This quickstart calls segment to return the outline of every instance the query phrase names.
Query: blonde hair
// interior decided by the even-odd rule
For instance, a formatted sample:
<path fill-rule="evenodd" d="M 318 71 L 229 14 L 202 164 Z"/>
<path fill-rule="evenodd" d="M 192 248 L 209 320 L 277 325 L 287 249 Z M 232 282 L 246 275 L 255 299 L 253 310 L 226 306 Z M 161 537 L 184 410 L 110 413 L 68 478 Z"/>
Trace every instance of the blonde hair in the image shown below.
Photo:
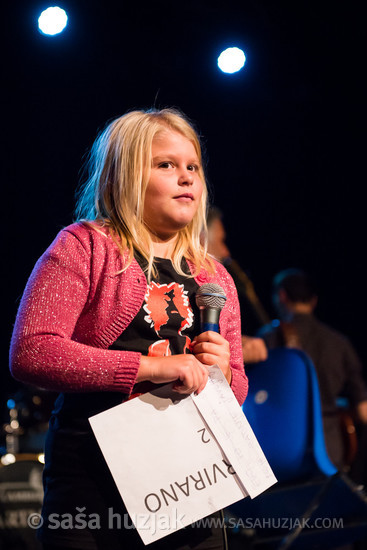
<path fill-rule="evenodd" d="M 148 280 L 156 274 L 152 239 L 143 219 L 145 192 L 149 181 L 152 158 L 151 153 L 153 139 L 161 131 L 168 128 L 184 135 L 193 145 L 199 160 L 199 175 L 203 184 L 203 191 L 200 204 L 194 217 L 188 225 L 179 231 L 171 259 L 175 270 L 182 275 L 187 275 L 182 268 L 182 259 L 185 257 L 195 265 L 195 277 L 203 266 L 210 272 L 214 272 L 214 263 L 207 254 L 207 230 L 206 226 L 207 196 L 207 187 L 202 162 L 202 156 L 199 138 L 192 125 L 180 111 L 170 108 L 160 110 L 132 111 L 112 121 L 99 135 L 93 145 L 86 163 L 88 177 L 79 190 L 76 208 L 76 219 L 97 228 L 95 222 L 107 228 L 119 247 L 122 255 L 128 250 L 128 259 L 124 269 L 131 264 L 135 251 L 139 253 L 146 259 Z"/>

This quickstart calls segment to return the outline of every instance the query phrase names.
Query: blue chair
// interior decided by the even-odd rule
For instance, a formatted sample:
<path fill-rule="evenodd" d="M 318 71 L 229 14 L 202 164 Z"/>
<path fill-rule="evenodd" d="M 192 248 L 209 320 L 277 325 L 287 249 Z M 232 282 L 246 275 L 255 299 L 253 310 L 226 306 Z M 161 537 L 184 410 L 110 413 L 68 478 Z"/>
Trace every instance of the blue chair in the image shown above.
<path fill-rule="evenodd" d="M 367 498 L 365 493 L 335 467 L 327 455 L 323 432 L 320 400 L 317 376 L 311 360 L 300 350 L 280 348 L 270 351 L 266 361 L 248 368 L 249 384 L 249 394 L 242 408 L 278 480 L 276 485 L 252 500 L 248 497 L 232 506 L 226 511 L 231 525 L 237 525 L 236 529 L 229 530 L 233 548 L 249 548 L 264 547 L 284 550 L 288 548 L 331 548 L 367 536 Z"/>

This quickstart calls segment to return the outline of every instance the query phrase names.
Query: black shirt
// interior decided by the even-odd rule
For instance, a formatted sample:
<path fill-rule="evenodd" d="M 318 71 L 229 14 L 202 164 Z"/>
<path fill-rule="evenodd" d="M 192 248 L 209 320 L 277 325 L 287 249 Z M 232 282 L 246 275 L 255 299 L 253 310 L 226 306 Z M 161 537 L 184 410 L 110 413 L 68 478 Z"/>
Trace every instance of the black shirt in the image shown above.
<path fill-rule="evenodd" d="M 130 324 L 110 348 L 117 350 L 136 351 L 148 356 L 161 356 L 181 354 L 190 352 L 190 344 L 194 337 L 200 333 L 199 311 L 196 305 L 195 296 L 198 286 L 195 280 L 178 274 L 174 269 L 170 259 L 156 258 L 155 263 L 158 273 L 157 277 L 152 280 L 147 289 L 142 307 L 136 316 Z M 182 266 L 185 273 L 191 274 L 185 259 Z M 144 261 L 137 256 L 136 259 L 144 270 Z"/>

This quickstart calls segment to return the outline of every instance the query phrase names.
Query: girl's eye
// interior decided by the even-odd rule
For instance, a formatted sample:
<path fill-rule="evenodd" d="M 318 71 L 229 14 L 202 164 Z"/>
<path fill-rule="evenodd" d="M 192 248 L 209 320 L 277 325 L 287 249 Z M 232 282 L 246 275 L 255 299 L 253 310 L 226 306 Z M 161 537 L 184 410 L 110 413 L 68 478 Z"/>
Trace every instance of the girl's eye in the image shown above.
<path fill-rule="evenodd" d="M 189 164 L 187 168 L 189 171 L 196 172 L 198 171 L 198 166 L 194 164 L 190 165 Z"/>
<path fill-rule="evenodd" d="M 159 164 L 159 167 L 162 168 L 170 168 L 174 165 L 172 163 L 167 161 L 168 162 L 163 162 Z"/>

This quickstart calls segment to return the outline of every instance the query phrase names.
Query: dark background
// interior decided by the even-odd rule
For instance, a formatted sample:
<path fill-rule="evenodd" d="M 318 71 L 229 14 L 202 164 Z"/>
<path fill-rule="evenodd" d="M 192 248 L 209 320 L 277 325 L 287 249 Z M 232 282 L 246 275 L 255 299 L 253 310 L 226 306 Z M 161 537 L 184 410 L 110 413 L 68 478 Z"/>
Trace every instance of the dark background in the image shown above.
<path fill-rule="evenodd" d="M 142 2 L 118 0 L 73 0 L 58 3 L 69 13 L 69 24 L 62 35 L 46 38 L 37 31 L 37 17 L 48 4 L 29 0 L 5 3 L 2 22 L 5 97 L 1 129 L 5 141 L 2 184 L 3 194 L 4 283 L 5 325 L 2 334 L 2 401 L 18 387 L 8 374 L 8 345 L 18 303 L 33 265 L 61 228 L 71 222 L 75 192 L 84 155 L 104 122 L 134 108 L 178 106 L 196 122 L 207 148 L 208 176 L 214 203 L 222 209 L 232 255 L 249 274 L 265 307 L 271 312 L 270 295 L 271 277 L 280 269 L 299 266 L 310 272 L 318 284 L 320 298 L 318 312 L 320 318 L 350 336 L 366 365 L 365 332 L 366 264 L 364 246 L 365 210 L 366 34 L 363 2 L 246 0 L 240 2 L 199 0 Z M 215 61 L 223 48 L 234 45 L 244 48 L 247 58 L 244 70 L 233 76 L 219 72 Z"/>

